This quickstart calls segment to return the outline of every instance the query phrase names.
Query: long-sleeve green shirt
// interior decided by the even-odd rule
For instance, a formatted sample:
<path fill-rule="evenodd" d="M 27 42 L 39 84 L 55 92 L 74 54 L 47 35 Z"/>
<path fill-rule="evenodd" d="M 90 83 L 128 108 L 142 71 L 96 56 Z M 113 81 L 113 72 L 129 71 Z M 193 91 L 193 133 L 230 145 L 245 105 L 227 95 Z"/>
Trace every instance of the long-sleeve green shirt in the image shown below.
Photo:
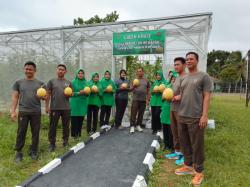
<path fill-rule="evenodd" d="M 113 80 L 109 79 L 105 79 L 105 76 L 100 82 L 100 83 L 102 87 L 103 93 L 101 97 L 101 105 L 114 106 L 115 102 L 114 94 L 116 91 L 116 86 Z M 109 85 L 112 86 L 112 92 L 106 92 L 105 90 Z"/>
<path fill-rule="evenodd" d="M 71 116 L 85 116 L 87 112 L 88 96 L 84 95 L 79 95 L 80 90 L 85 89 L 83 88 L 87 86 L 87 82 L 84 77 L 82 80 L 78 79 L 77 75 L 79 72 L 80 71 L 85 72 L 81 69 L 80 69 L 76 72 L 76 76 L 72 81 L 72 87 L 74 91 L 74 93 L 70 100 Z"/>

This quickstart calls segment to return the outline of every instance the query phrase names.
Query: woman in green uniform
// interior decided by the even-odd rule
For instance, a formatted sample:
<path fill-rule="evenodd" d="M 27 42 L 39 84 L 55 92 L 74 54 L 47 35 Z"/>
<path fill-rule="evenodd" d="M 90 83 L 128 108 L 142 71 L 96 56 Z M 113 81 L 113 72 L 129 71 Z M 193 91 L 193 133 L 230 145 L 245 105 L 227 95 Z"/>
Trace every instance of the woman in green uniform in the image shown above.
<path fill-rule="evenodd" d="M 161 130 L 161 122 L 160 118 L 162 103 L 162 91 L 160 87 L 163 85 L 161 84 L 165 85 L 165 79 L 163 76 L 163 75 L 162 71 L 157 71 L 156 74 L 156 79 L 153 83 L 150 90 L 151 94 L 150 104 L 151 108 L 152 116 L 151 120 L 152 124 L 152 133 L 155 134 L 159 131 Z"/>
<path fill-rule="evenodd" d="M 113 80 L 111 80 L 111 73 L 108 71 L 107 70 L 104 74 L 104 76 L 100 82 L 102 87 L 103 93 L 101 99 L 101 104 L 100 121 L 100 125 L 101 129 L 108 128 L 108 127 L 111 111 L 112 105 L 113 107 L 115 102 L 114 99 L 114 94 L 116 90 L 116 88 L 115 84 Z"/>
<path fill-rule="evenodd" d="M 80 70 L 77 70 L 75 78 L 72 81 L 72 86 L 74 91 L 73 95 L 70 99 L 71 115 L 71 136 L 75 138 L 80 137 L 81 135 L 81 131 L 84 118 L 87 112 L 87 105 L 88 99 L 87 95 L 84 94 L 83 90 L 87 85 L 87 81 L 85 80 L 84 71 L 83 69 L 78 69 Z"/>
<path fill-rule="evenodd" d="M 101 101 L 102 89 L 99 79 L 99 75 L 98 73 L 94 73 L 92 76 L 91 80 L 89 81 L 89 85 L 91 89 L 91 93 L 89 97 L 88 103 L 87 120 L 87 132 L 88 134 L 96 132 L 97 128 L 98 115 L 99 109 L 101 105 Z M 92 126 L 92 122 L 93 120 L 93 124 Z"/>
<path fill-rule="evenodd" d="M 172 101 L 163 100 L 163 102 L 161 110 L 161 114 L 160 116 L 163 129 L 164 144 L 165 148 L 171 151 L 173 151 L 173 138 L 171 129 L 170 124 L 171 124 L 170 119 L 170 115 L 171 103 Z M 168 88 L 172 88 L 172 80 L 176 78 L 177 74 L 171 74 L 170 77 L 169 81 L 165 81 L 165 87 Z"/>

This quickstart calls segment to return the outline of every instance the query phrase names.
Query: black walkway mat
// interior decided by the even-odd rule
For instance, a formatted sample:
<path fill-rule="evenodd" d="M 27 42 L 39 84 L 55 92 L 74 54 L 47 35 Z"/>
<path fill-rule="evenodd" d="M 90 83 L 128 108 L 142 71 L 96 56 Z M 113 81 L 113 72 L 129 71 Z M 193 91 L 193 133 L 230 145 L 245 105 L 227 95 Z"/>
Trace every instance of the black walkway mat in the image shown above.
<path fill-rule="evenodd" d="M 128 129 L 120 130 L 111 129 L 112 130 L 91 142 L 82 150 L 66 159 L 63 163 L 51 171 L 51 172 L 40 177 L 31 183 L 30 186 L 39 187 L 115 187 L 131 187 L 138 173 L 149 148 L 155 136 L 152 135 L 150 130 L 145 130 L 141 133 L 137 132 L 131 135 Z"/>

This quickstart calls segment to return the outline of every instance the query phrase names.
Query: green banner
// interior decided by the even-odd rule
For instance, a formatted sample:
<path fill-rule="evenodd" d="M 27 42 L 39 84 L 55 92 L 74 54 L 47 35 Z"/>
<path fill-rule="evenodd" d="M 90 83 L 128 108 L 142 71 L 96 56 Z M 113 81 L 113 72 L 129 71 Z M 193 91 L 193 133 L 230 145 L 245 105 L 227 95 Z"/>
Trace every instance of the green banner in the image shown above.
<path fill-rule="evenodd" d="M 113 55 L 130 55 L 149 54 L 163 54 L 164 52 L 165 38 L 165 30 L 149 30 L 145 31 L 129 32 L 113 33 Z"/>

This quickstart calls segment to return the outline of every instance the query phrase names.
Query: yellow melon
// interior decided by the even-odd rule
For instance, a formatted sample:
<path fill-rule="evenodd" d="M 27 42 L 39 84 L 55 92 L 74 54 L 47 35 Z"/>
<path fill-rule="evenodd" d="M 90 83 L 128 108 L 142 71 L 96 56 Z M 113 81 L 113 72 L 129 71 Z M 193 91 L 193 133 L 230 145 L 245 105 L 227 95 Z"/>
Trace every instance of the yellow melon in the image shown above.
<path fill-rule="evenodd" d="M 41 87 L 41 89 L 40 87 L 37 91 L 37 96 L 40 97 L 45 97 L 46 95 L 46 90 L 45 89 Z"/>
<path fill-rule="evenodd" d="M 154 86 L 153 91 L 155 93 L 159 92 L 159 86 L 155 85 L 157 86 Z"/>
<path fill-rule="evenodd" d="M 165 90 L 165 85 L 163 84 L 162 83 L 159 87 L 159 91 L 162 92 Z"/>
<path fill-rule="evenodd" d="M 94 93 L 98 93 L 98 89 L 97 86 L 94 85 L 91 87 L 91 91 Z"/>
<path fill-rule="evenodd" d="M 72 88 L 68 87 L 67 86 L 64 90 L 64 94 L 67 96 L 71 96 L 73 92 Z"/>
<path fill-rule="evenodd" d="M 112 92 L 113 90 L 113 88 L 110 84 L 108 87 L 107 85 L 106 91 L 108 92 Z"/>
<path fill-rule="evenodd" d="M 169 101 L 171 101 L 173 99 L 174 93 L 172 89 L 170 88 L 166 88 L 163 93 L 162 96 L 163 99 Z"/>
<path fill-rule="evenodd" d="M 90 86 L 89 88 L 88 86 L 84 88 L 83 91 L 85 95 L 89 95 L 91 92 Z"/>
<path fill-rule="evenodd" d="M 135 86 L 139 86 L 140 82 L 139 79 L 134 79 L 133 82 L 134 87 Z"/>
<path fill-rule="evenodd" d="M 126 89 L 128 86 L 128 84 L 126 83 L 122 83 L 121 86 L 121 88 Z"/>

